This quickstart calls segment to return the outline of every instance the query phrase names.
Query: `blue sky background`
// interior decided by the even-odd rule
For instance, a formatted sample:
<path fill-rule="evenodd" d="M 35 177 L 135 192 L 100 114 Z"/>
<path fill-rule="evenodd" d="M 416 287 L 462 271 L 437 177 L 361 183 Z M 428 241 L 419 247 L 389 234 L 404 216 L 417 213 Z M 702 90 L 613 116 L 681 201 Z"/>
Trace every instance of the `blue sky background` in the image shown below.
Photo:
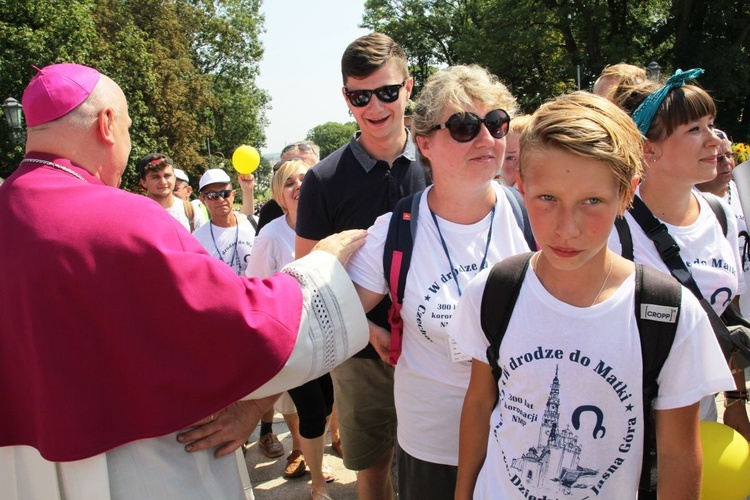
<path fill-rule="evenodd" d="M 264 57 L 260 64 L 260 75 L 257 81 L 259 87 L 266 90 L 272 98 L 272 109 L 266 114 L 271 123 L 266 129 L 267 145 L 261 152 L 265 155 L 277 153 L 287 144 L 303 139 L 309 130 L 317 125 L 330 121 L 343 123 L 351 120 L 341 92 L 340 58 L 347 44 L 370 31 L 358 27 L 362 19 L 364 0 L 321 0 L 314 2 L 302 0 L 266 0 L 261 9 L 265 16 L 265 33 L 260 35 L 264 48 Z"/>

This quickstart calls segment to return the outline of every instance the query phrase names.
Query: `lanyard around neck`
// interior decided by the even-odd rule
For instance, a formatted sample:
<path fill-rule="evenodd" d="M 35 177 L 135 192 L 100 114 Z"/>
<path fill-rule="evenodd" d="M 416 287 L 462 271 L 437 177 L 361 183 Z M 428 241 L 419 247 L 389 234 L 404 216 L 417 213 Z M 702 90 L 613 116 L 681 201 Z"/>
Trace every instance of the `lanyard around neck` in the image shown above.
<path fill-rule="evenodd" d="M 452 260 L 446 243 L 439 226 L 437 218 L 434 212 L 430 209 L 431 214 L 439 235 L 443 249 L 449 263 L 452 277 L 456 285 L 458 291 L 459 297 L 463 294 L 457 278 L 458 272 L 452 263 Z M 487 255 L 492 236 L 493 223 L 496 209 L 497 201 L 493 206 L 491 212 L 488 233 L 483 257 L 479 269 L 480 271 L 487 266 Z"/>
<path fill-rule="evenodd" d="M 213 244 L 217 252 L 219 259 L 227 264 L 234 269 L 235 261 L 237 264 L 237 270 L 239 270 L 240 262 L 238 252 L 238 245 L 239 223 L 236 214 L 233 214 L 235 219 L 235 237 L 233 254 L 231 259 L 227 262 L 222 258 L 220 249 L 219 249 L 214 235 L 213 228 L 213 223 L 209 221 L 209 228 Z"/>

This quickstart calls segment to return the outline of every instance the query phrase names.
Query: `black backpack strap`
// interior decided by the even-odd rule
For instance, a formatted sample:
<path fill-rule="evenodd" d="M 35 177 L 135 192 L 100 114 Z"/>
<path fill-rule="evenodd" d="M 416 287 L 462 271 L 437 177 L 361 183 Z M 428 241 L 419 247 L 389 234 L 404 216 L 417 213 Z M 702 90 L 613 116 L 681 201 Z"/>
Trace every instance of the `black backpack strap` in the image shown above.
<path fill-rule="evenodd" d="M 194 208 L 192 204 L 187 200 L 182 200 L 186 218 L 188 218 L 190 231 L 192 234 L 195 230 L 194 223 Z"/>
<path fill-rule="evenodd" d="M 631 230 L 624 216 L 618 216 L 615 220 L 614 226 L 617 231 L 621 245 L 621 256 L 631 261 L 634 261 L 634 249 Z"/>
<path fill-rule="evenodd" d="M 709 205 L 717 219 L 723 231 L 723 235 L 726 237 L 728 233 L 728 222 L 726 213 L 721 204 L 717 198 L 711 195 L 707 196 L 703 193 L 701 193 L 703 197 Z"/>
<path fill-rule="evenodd" d="M 496 384 L 499 380 L 502 373 L 498 363 L 499 348 L 505 334 L 508 325 L 533 253 L 529 252 L 509 257 L 494 265 L 489 272 L 482 298 L 480 321 L 483 331 L 490 344 L 486 352 L 488 362 L 492 369 Z"/>
<path fill-rule="evenodd" d="M 400 311 L 403 301 L 406 279 L 410 265 L 414 241 L 416 236 L 418 213 L 422 190 L 398 201 L 393 210 L 384 247 L 383 260 L 383 267 L 386 280 L 389 286 L 391 305 L 388 315 L 391 328 L 391 362 L 396 365 L 401 349 L 401 338 L 403 330 L 403 323 L 400 316 Z"/>
<path fill-rule="evenodd" d="M 647 266 L 636 264 L 635 311 L 640 339 L 643 370 L 643 411 L 644 433 L 643 462 L 639 488 L 639 499 L 656 499 L 656 437 L 652 405 L 653 400 L 658 394 L 657 378 L 670 352 L 676 333 L 680 312 L 682 287 L 674 278 Z"/>
<path fill-rule="evenodd" d="M 680 247 L 669 233 L 666 225 L 657 219 L 637 194 L 633 201 L 633 206 L 629 211 L 635 220 L 643 230 L 648 238 L 652 240 L 662 260 L 666 265 L 673 276 L 683 285 L 689 289 L 699 300 L 703 299 L 703 295 L 694 280 L 691 273 L 685 264 L 680 254 Z"/>
<path fill-rule="evenodd" d="M 528 218 L 528 214 L 523 203 L 523 201 L 519 191 L 515 188 L 505 185 L 501 185 L 511 205 L 514 216 L 519 227 L 523 232 L 525 241 L 531 250 L 536 250 L 537 248 L 535 239 L 531 229 L 530 222 Z"/>
<path fill-rule="evenodd" d="M 247 217 L 256 234 L 257 235 L 259 231 L 258 227 L 258 223 L 253 215 L 251 214 L 252 215 L 247 215 Z"/>

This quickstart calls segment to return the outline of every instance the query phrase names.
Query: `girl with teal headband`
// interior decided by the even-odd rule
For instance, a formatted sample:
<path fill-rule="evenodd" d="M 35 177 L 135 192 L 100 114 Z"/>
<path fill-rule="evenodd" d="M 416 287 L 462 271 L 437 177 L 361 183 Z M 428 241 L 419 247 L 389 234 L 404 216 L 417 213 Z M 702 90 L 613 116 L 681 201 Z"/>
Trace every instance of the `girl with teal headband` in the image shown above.
<path fill-rule="evenodd" d="M 650 81 L 634 86 L 617 88 L 612 95 L 613 101 L 630 114 L 643 136 L 644 176 L 636 194 L 659 221 L 663 223 L 680 248 L 680 254 L 702 293 L 720 316 L 731 300 L 745 293 L 745 281 L 738 249 L 736 218 L 727 204 L 719 200 L 727 215 L 728 229 L 725 237 L 721 226 L 705 198 L 714 195 L 697 193 L 693 186 L 712 180 L 716 176 L 717 158 L 721 141 L 713 128 L 717 111 L 713 99 L 706 91 L 691 81 L 699 76 L 704 70 L 695 69 L 684 72 L 679 71 L 663 85 Z M 669 273 L 655 246 L 629 212 L 625 217 L 632 236 L 633 255 L 635 262 L 649 265 Z M 723 421 L 739 431 L 746 439 L 750 439 L 750 425 L 744 405 L 727 403 Z M 714 397 L 706 397 L 701 402 L 700 420 L 718 420 Z M 618 232 L 613 230 L 609 244 L 614 252 L 623 252 Z M 744 390 L 744 372 L 740 369 L 733 371 L 738 389 Z"/>

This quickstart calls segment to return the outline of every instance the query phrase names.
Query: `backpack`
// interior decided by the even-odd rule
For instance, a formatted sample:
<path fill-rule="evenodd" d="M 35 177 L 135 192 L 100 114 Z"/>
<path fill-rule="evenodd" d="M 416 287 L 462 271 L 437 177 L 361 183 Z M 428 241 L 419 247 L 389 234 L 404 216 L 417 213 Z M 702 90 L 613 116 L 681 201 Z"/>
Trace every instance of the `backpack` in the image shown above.
<path fill-rule="evenodd" d="M 390 361 L 395 366 L 401 351 L 403 324 L 400 313 L 403 303 L 404 291 L 414 243 L 416 236 L 419 206 L 423 190 L 398 200 L 393 210 L 384 247 L 383 260 L 383 266 L 385 277 L 389 285 L 389 292 L 392 303 L 388 313 L 388 317 L 391 328 Z M 519 227 L 522 231 L 525 239 L 530 248 L 537 248 L 530 226 L 527 213 L 522 202 L 521 196 L 517 189 L 501 185 L 510 203 L 514 216 Z"/>
<path fill-rule="evenodd" d="M 656 438 L 652 407 L 652 401 L 658 393 L 657 378 L 671 349 L 676 334 L 681 302 L 682 287 L 671 277 L 652 268 L 636 264 L 635 306 L 634 311 L 639 332 L 643 370 L 643 395 L 644 451 L 638 499 L 656 499 Z M 533 253 L 524 253 L 507 258 L 493 266 L 488 276 L 481 304 L 481 326 L 490 344 L 487 350 L 487 356 L 497 387 L 502 371 L 498 364 L 499 349 L 508 325 Z M 655 310 L 662 313 L 658 319 L 652 314 L 647 317 L 648 313 Z"/>
<path fill-rule="evenodd" d="M 188 217 L 190 232 L 193 233 L 195 229 L 194 224 L 194 207 L 190 202 L 186 200 L 182 200 L 182 201 L 187 219 Z"/>

